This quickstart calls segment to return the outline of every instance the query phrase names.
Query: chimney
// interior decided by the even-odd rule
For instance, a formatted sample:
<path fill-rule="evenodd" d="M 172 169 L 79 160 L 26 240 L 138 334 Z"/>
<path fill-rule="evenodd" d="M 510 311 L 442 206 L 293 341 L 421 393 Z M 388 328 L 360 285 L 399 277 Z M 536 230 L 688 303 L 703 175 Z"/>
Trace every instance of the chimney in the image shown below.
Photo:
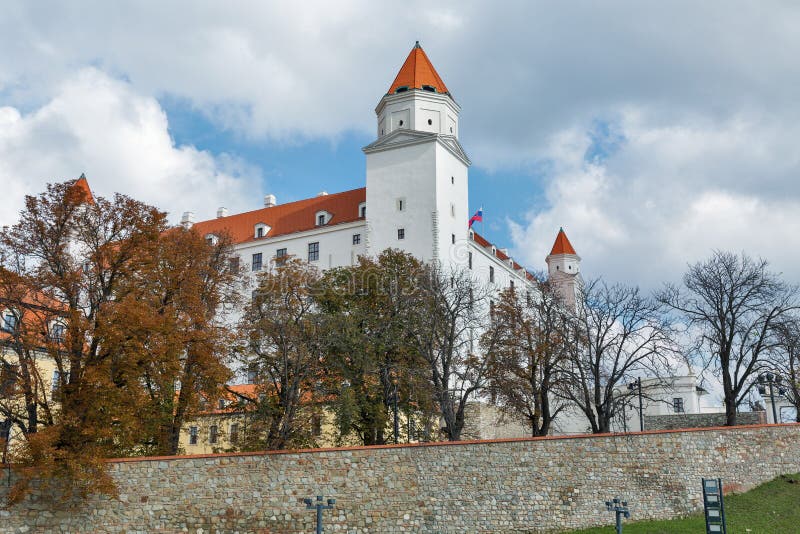
<path fill-rule="evenodd" d="M 227 216 L 228 212 L 227 208 L 223 207 L 219 207 L 217 211 L 217 218 L 222 218 Z"/>
<path fill-rule="evenodd" d="M 190 211 L 186 211 L 188 212 L 184 212 L 181 218 L 181 225 L 185 228 L 191 228 L 194 223 L 194 212 Z"/>
<path fill-rule="evenodd" d="M 276 206 L 277 202 L 276 200 L 276 196 L 272 194 L 269 194 L 264 196 L 264 207 L 268 208 Z"/>
<path fill-rule="evenodd" d="M 500 248 L 499 251 L 506 256 L 508 256 L 509 250 L 508 248 Z"/>
<path fill-rule="evenodd" d="M 317 197 L 327 196 L 328 194 L 328 192 L 323 190 L 324 191 L 320 191 L 317 195 Z"/>

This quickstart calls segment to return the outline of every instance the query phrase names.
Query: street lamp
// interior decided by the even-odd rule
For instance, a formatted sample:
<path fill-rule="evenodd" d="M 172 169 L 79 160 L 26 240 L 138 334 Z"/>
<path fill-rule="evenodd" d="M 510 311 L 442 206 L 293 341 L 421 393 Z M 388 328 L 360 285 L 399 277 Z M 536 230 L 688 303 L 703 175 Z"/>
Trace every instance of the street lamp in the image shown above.
<path fill-rule="evenodd" d="M 323 497 L 318 495 L 315 502 L 308 498 L 304 498 L 303 501 L 306 505 L 306 509 L 316 509 L 316 534 L 323 534 L 323 510 L 332 509 L 336 501 L 331 498 L 327 499 L 327 505 L 323 503 Z"/>
<path fill-rule="evenodd" d="M 778 386 L 778 391 L 779 395 L 785 395 L 785 390 L 781 387 L 782 377 L 779 376 L 770 372 L 758 374 L 757 381 L 759 385 L 758 390 L 760 395 L 765 396 L 767 387 L 769 388 L 769 394 L 773 419 L 773 423 L 778 423 L 777 413 L 775 403 L 775 399 L 773 386 Z"/>
<path fill-rule="evenodd" d="M 638 390 L 639 409 L 640 427 L 640 431 L 644 431 L 643 416 L 643 411 L 642 388 L 641 379 L 642 378 L 638 377 L 635 382 L 627 384 L 629 391 L 633 391 Z"/>
<path fill-rule="evenodd" d="M 611 501 L 606 501 L 605 503 L 607 510 L 615 512 L 616 520 L 616 534 L 622 534 L 623 530 L 622 523 L 622 518 L 628 519 L 630 518 L 630 514 L 627 501 L 622 501 L 618 498 L 615 498 Z"/>

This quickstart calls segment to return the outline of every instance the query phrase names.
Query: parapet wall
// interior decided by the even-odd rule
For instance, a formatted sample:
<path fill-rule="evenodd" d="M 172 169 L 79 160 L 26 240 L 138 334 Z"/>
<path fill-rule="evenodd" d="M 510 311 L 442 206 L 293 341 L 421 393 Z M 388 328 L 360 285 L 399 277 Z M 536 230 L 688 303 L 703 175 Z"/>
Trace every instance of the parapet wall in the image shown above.
<path fill-rule="evenodd" d="M 726 421 L 726 413 L 705 413 L 703 414 L 672 414 L 649 416 L 645 414 L 644 421 L 644 427 L 649 430 L 672 430 L 692 428 L 702 428 L 723 426 Z M 744 412 L 737 414 L 737 425 L 755 425 L 767 423 L 766 416 L 764 411 L 756 411 L 752 412 Z"/>
<path fill-rule="evenodd" d="M 214 532 L 313 533 L 314 512 L 305 509 L 301 499 L 318 495 L 336 498 L 335 510 L 325 512 L 325 532 L 370 533 L 538 532 L 610 523 L 613 519 L 602 503 L 615 495 L 629 500 L 633 519 L 667 518 L 693 511 L 701 507 L 701 477 L 721 477 L 729 487 L 749 488 L 783 473 L 800 472 L 800 425 L 792 424 L 642 433 L 637 434 L 526 439 L 269 453 L 117 460 L 109 466 L 119 486 L 119 499 L 96 498 L 68 509 L 52 509 L 36 496 L 0 514 L 0 532 Z"/>

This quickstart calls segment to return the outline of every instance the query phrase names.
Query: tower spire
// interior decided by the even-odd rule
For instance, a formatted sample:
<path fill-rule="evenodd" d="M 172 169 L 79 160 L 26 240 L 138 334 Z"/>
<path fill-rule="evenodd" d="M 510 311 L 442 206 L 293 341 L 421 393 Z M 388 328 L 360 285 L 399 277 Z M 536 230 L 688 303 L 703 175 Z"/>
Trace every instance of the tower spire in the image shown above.
<path fill-rule="evenodd" d="M 418 41 L 416 41 L 414 46 L 396 76 L 387 93 L 392 94 L 415 89 L 431 91 L 437 93 L 450 94 L 448 89 L 432 64 Z"/>

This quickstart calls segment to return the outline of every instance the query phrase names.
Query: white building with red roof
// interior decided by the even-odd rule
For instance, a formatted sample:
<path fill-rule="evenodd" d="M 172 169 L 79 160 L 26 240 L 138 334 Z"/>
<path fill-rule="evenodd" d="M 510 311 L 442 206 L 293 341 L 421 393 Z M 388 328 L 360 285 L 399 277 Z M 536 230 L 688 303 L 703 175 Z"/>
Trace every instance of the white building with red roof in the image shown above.
<path fill-rule="evenodd" d="M 377 119 L 376 140 L 363 149 L 366 157 L 366 187 L 334 194 L 319 193 L 316 197 L 280 205 L 274 195 L 266 195 L 262 209 L 230 215 L 221 207 L 215 219 L 195 223 L 191 212 L 184 213 L 182 224 L 192 225 L 211 240 L 225 231 L 233 237 L 237 254 L 253 273 L 269 268 L 271 263 L 287 255 L 304 259 L 323 269 L 354 264 L 360 255 L 376 255 L 388 248 L 402 249 L 423 261 L 439 261 L 442 265 L 473 270 L 498 290 L 512 286 L 524 287 L 534 278 L 503 249 L 498 248 L 470 229 L 468 169 L 471 163 L 459 140 L 459 106 L 418 42 L 412 49 L 386 94 L 382 96 L 375 110 Z M 577 270 L 580 259 L 570 244 L 564 268 Z M 557 264 L 556 273 L 560 275 L 562 259 L 555 247 L 547 262 Z M 567 240 L 562 229 L 557 239 Z"/>

